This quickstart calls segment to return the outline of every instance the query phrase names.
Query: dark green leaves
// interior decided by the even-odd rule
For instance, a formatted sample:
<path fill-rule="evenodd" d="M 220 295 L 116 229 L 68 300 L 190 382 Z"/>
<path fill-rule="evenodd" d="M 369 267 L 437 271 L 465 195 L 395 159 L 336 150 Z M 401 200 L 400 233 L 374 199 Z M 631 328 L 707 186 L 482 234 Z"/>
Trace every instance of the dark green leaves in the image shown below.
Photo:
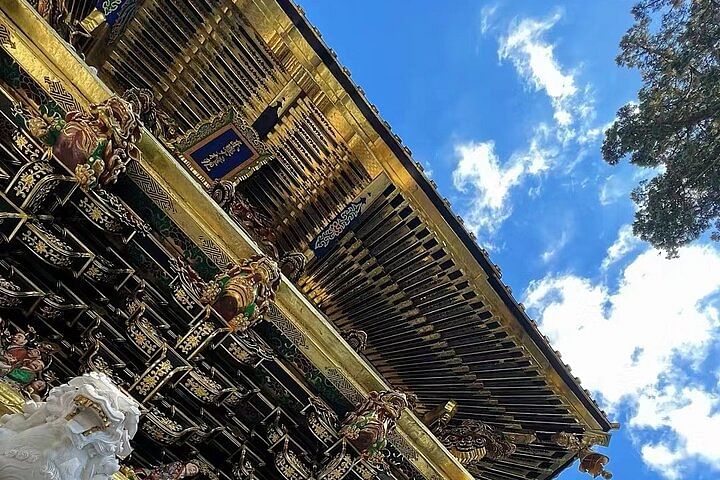
<path fill-rule="evenodd" d="M 620 41 L 621 52 L 616 59 L 619 65 L 640 70 L 644 85 L 638 93 L 638 103 L 624 106 L 618 112 L 616 120 L 608 130 L 602 148 L 603 157 L 611 165 L 626 158 L 638 166 L 658 169 L 658 175 L 637 187 L 631 196 L 638 206 L 634 227 L 635 234 L 672 256 L 676 254 L 678 248 L 696 239 L 711 227 L 715 229 L 713 237 L 719 237 L 718 223 L 720 219 L 720 0 L 646 0 L 637 4 L 633 10 L 636 22 Z"/>

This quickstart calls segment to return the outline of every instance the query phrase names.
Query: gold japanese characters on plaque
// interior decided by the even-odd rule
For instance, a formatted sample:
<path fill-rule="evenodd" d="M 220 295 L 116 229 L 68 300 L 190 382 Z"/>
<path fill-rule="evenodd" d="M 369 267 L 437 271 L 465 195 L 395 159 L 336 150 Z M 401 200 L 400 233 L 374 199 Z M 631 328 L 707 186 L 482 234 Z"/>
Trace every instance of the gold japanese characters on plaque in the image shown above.
<path fill-rule="evenodd" d="M 190 167 L 193 174 L 208 188 L 222 180 L 237 183 L 249 177 L 272 158 L 272 154 L 259 138 L 255 131 L 237 109 L 231 107 L 198 125 L 181 136 L 172 140 L 171 145 L 182 158 L 185 164 Z"/>

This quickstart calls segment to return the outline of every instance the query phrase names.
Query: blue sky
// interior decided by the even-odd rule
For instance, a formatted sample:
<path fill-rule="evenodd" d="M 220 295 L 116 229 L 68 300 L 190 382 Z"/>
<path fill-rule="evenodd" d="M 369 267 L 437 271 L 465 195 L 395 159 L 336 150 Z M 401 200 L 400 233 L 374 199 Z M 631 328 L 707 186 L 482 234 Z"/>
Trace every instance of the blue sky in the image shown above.
<path fill-rule="evenodd" d="M 682 250 L 678 259 L 670 261 L 633 237 L 629 229 L 635 208 L 627 195 L 635 183 L 651 174 L 626 164 L 610 168 L 599 155 L 603 132 L 619 107 L 635 98 L 640 82 L 638 74 L 614 65 L 620 37 L 631 24 L 631 1 L 514 1 L 482 2 L 302 0 L 301 5 L 345 66 L 430 175 L 502 269 L 504 278 L 572 368 L 613 419 L 623 424 L 607 450 L 616 479 L 720 479 L 720 351 L 720 248 L 705 238 Z M 560 475 L 565 480 L 585 477 L 573 468 Z"/>

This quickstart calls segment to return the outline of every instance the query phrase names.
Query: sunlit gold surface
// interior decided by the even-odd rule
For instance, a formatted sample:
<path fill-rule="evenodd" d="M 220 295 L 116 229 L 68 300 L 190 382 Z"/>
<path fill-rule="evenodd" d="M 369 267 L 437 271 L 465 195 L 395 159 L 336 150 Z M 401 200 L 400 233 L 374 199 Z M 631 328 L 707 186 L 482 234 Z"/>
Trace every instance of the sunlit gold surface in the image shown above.
<path fill-rule="evenodd" d="M 23 412 L 24 398 L 16 391 L 3 382 L 0 382 L 0 416 L 7 414 Z"/>
<path fill-rule="evenodd" d="M 86 32 L 92 32 L 102 24 L 106 21 L 104 14 L 100 11 L 94 8 L 86 18 L 82 20 L 81 24 Z"/>

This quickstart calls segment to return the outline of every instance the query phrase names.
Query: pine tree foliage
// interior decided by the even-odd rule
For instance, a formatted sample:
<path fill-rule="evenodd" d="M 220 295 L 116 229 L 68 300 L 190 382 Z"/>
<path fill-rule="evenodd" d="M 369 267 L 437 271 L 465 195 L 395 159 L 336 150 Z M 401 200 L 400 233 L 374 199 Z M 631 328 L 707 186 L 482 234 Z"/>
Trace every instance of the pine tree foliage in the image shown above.
<path fill-rule="evenodd" d="M 635 23 L 622 38 L 617 63 L 622 66 L 638 69 L 642 77 L 643 86 L 638 93 L 638 100 L 621 108 L 614 123 L 607 131 L 602 148 L 603 158 L 612 165 L 628 157 L 632 164 L 657 170 L 657 175 L 637 186 L 631 195 L 638 207 L 633 228 L 636 235 L 672 256 L 676 255 L 678 248 L 696 239 L 710 229 L 713 239 L 720 240 L 720 0 L 644 0 L 633 8 Z"/>

